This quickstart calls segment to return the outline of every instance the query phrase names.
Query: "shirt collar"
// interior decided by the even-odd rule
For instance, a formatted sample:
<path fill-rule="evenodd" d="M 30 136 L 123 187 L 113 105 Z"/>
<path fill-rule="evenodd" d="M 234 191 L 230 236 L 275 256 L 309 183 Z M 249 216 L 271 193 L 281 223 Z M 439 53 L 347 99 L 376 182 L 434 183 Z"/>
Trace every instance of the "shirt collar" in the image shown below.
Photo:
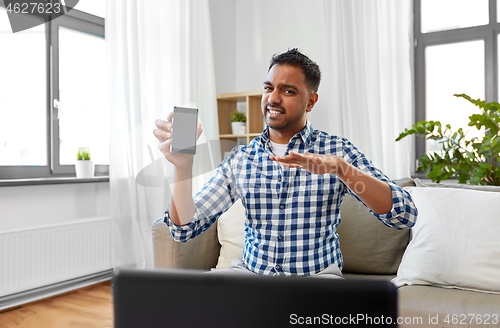
<path fill-rule="evenodd" d="M 299 135 L 306 146 L 310 143 L 313 133 L 314 130 L 311 123 L 307 119 L 306 121 L 306 125 L 302 131 L 294 135 L 294 137 Z M 261 138 L 262 146 L 266 147 L 264 146 L 270 141 L 269 136 L 269 128 L 266 124 L 266 126 L 261 135 Z"/>

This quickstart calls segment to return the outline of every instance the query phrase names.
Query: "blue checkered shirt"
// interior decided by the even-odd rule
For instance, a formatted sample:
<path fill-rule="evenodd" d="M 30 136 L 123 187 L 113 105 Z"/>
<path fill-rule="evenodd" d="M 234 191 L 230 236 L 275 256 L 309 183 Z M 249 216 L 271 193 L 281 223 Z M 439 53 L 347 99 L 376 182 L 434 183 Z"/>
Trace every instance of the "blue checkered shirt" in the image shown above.
<path fill-rule="evenodd" d="M 340 222 L 340 209 L 345 193 L 349 193 L 361 201 L 335 174 L 316 175 L 299 168 L 287 168 L 269 159 L 269 155 L 274 155 L 270 143 L 267 126 L 260 137 L 255 138 L 246 146 L 236 146 L 230 154 L 218 167 L 214 175 L 194 198 L 196 208 L 194 217 L 187 225 L 177 226 L 170 221 L 167 210 L 165 214 L 165 221 L 170 228 L 172 235 L 176 241 L 186 241 L 195 237 L 210 227 L 239 198 L 246 209 L 245 234 L 245 243 L 242 260 L 244 265 L 254 273 L 265 275 L 310 275 L 318 272 L 333 264 L 342 269 L 343 261 L 339 245 L 339 239 L 336 229 Z M 391 212 L 383 215 L 371 213 L 387 226 L 398 229 L 411 228 L 415 223 L 417 216 L 417 210 L 409 194 L 398 186 L 373 165 L 358 149 L 347 140 L 312 128 L 308 121 L 306 127 L 289 141 L 287 152 L 291 150 L 300 153 L 332 154 L 341 157 L 349 163 L 363 171 L 387 182 L 392 189 L 393 205 Z"/>

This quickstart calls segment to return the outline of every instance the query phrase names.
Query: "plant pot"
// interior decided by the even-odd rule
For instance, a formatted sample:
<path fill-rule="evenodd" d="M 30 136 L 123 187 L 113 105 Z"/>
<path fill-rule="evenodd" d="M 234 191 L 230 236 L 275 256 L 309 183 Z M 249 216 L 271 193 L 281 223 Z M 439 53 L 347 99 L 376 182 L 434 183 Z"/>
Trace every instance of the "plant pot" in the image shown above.
<path fill-rule="evenodd" d="M 233 135 L 241 135 L 246 134 L 246 122 L 231 122 L 232 132 Z"/>
<path fill-rule="evenodd" d="M 84 179 L 86 178 L 90 178 L 94 177 L 94 173 L 95 167 L 93 161 L 89 160 L 77 160 L 75 164 L 76 176 L 78 178 Z"/>

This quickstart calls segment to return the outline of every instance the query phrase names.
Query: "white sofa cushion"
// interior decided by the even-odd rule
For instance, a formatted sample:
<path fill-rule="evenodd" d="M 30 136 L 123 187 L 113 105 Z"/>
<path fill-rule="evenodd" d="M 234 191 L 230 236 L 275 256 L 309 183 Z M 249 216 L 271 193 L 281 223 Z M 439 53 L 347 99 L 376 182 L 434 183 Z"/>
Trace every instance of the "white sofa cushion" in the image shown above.
<path fill-rule="evenodd" d="M 245 220 L 246 218 L 245 209 L 240 199 L 238 199 L 228 211 L 227 211 L 217 220 L 218 238 L 221 245 L 220 253 L 216 269 L 227 269 L 231 261 L 235 258 L 242 258 L 245 236 L 244 238 Z"/>
<path fill-rule="evenodd" d="M 433 285 L 454 288 L 459 288 L 500 293 L 500 193 L 464 189 L 444 188 L 412 188 L 411 193 L 419 212 L 417 222 L 412 229 L 413 237 L 406 250 L 398 270 L 397 276 L 393 281 L 397 286 L 410 285 Z"/>

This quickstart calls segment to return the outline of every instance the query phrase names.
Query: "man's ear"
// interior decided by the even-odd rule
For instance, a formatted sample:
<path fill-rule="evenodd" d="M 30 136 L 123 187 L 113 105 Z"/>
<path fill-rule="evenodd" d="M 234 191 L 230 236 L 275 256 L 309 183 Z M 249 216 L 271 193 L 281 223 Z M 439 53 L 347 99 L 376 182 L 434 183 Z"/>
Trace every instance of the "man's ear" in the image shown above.
<path fill-rule="evenodd" d="M 319 95 L 315 92 L 313 92 L 309 97 L 308 103 L 307 106 L 306 111 L 309 112 L 311 111 L 315 104 L 318 100 Z"/>

